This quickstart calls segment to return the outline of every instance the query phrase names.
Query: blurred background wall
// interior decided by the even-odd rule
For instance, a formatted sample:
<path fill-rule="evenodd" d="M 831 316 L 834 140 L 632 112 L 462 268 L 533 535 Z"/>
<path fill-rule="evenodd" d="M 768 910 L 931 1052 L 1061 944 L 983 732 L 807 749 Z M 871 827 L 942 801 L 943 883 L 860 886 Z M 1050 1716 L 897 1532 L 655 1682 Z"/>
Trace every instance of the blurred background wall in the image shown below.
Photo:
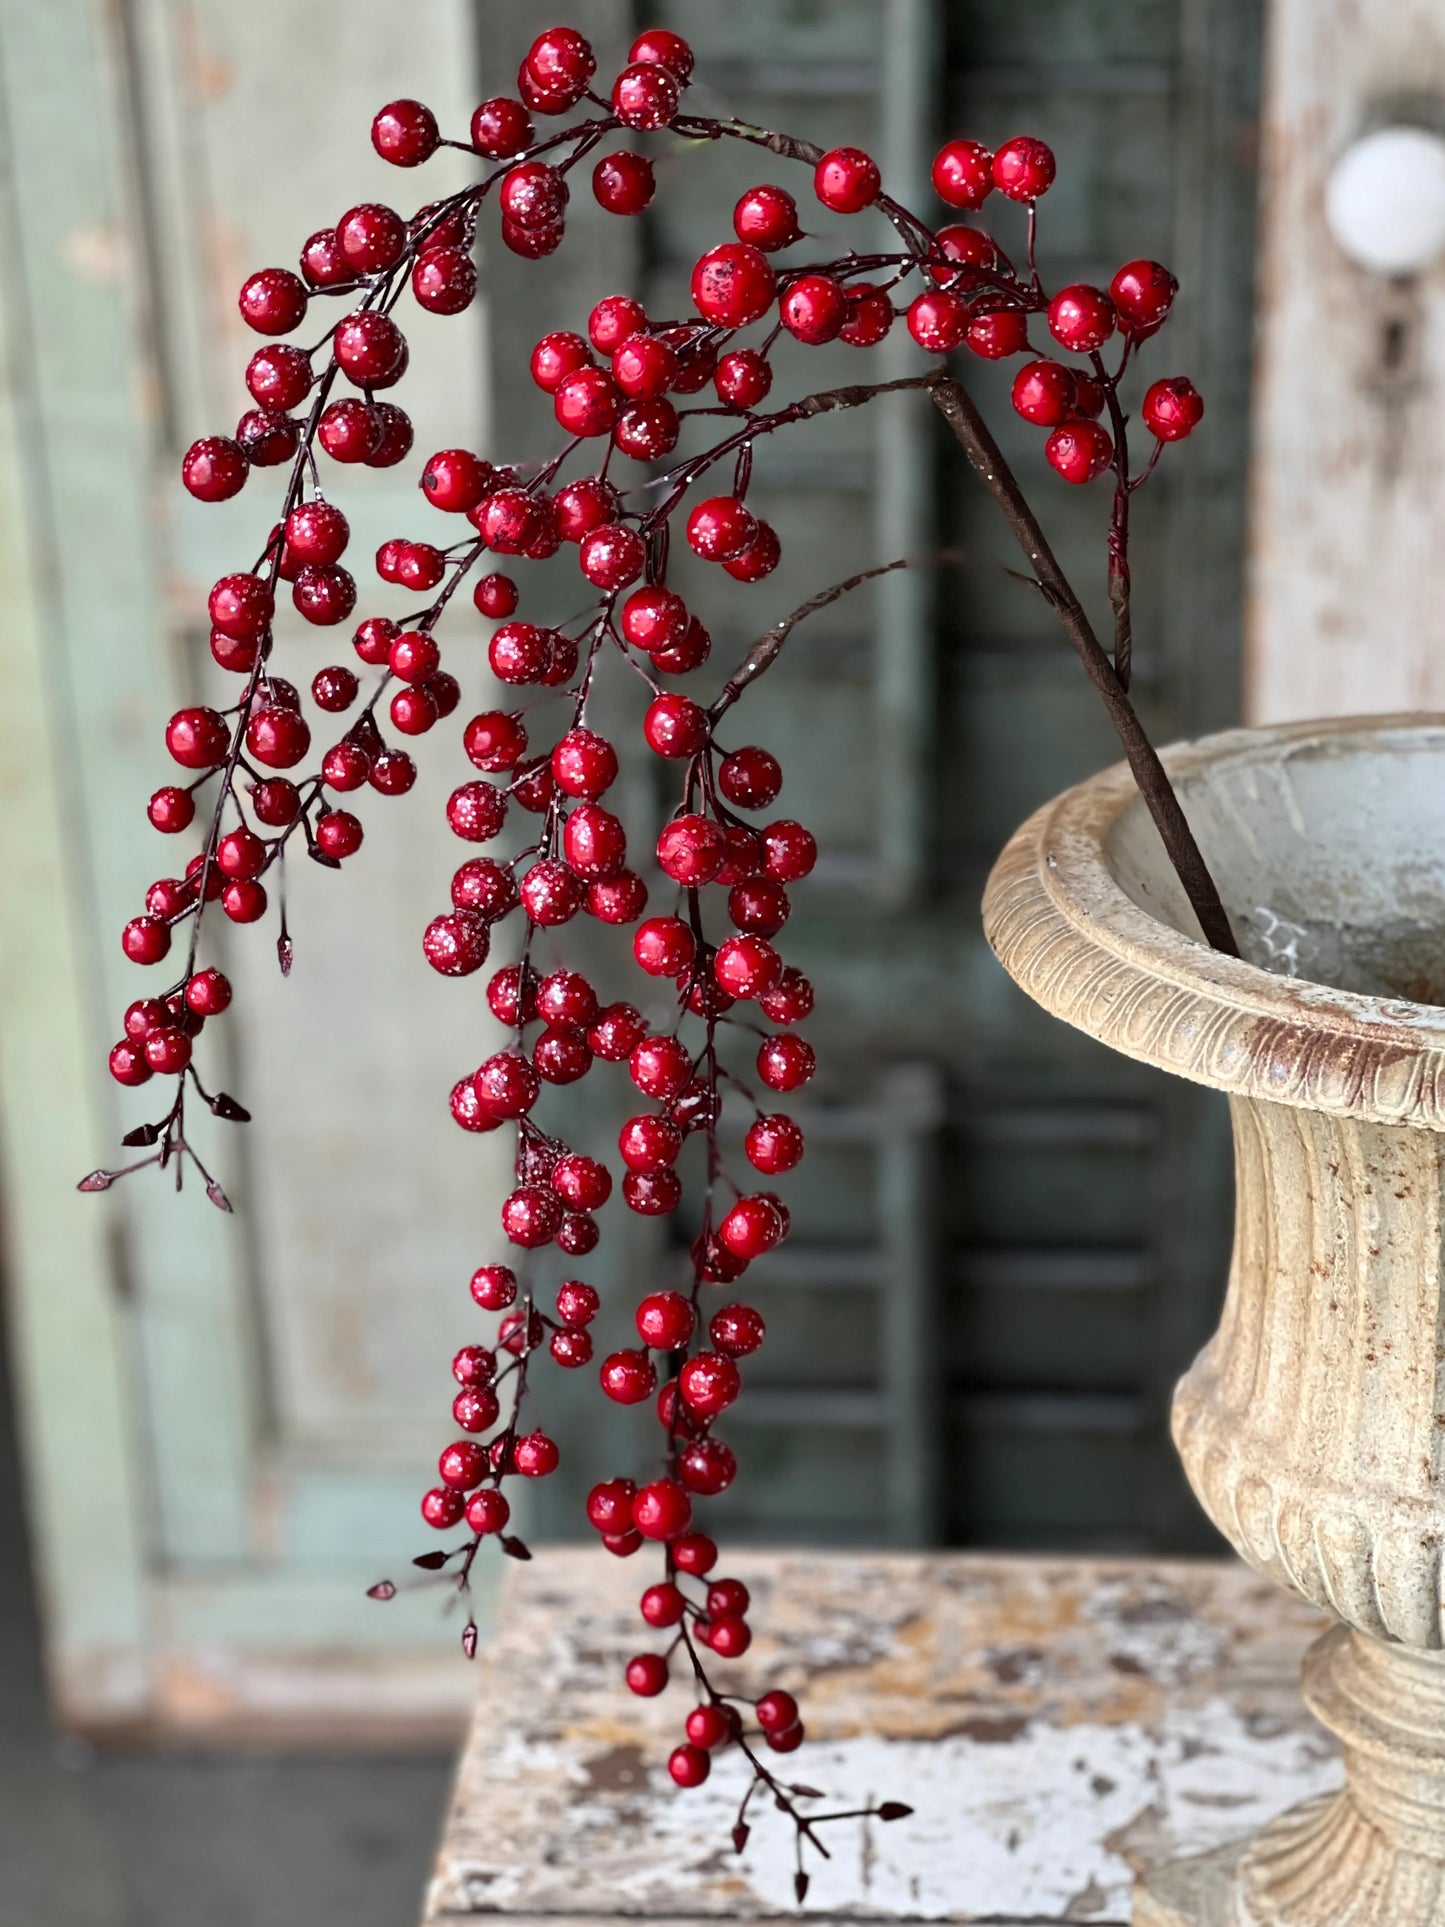
<path fill-rule="evenodd" d="M 84 1201 L 70 1187 L 146 1109 L 103 1077 L 104 1054 L 135 983 L 115 935 L 166 856 L 143 820 L 171 707 L 218 692 L 202 615 L 207 585 L 265 539 L 264 475 L 225 508 L 200 510 L 175 485 L 179 454 L 197 433 L 227 431 L 244 400 L 237 285 L 360 199 L 416 205 L 468 177 L 456 154 L 402 177 L 370 153 L 369 117 L 385 98 L 419 95 L 457 135 L 480 97 L 506 90 L 541 17 L 522 0 L 120 1 L 0 2 L 0 532 L 4 925 L 0 1078 L 10 1362 L 52 1711 L 87 1735 L 433 1745 L 456 1727 L 469 1679 L 429 1597 L 370 1606 L 361 1589 L 415 1549 L 417 1495 L 444 1434 L 450 1350 L 479 1333 L 465 1279 L 495 1247 L 496 1156 L 450 1127 L 446 1091 L 494 1045 L 479 986 L 433 977 L 416 944 L 452 867 L 438 809 L 461 764 L 452 724 L 420 746 L 417 790 L 366 812 L 367 843 L 346 874 L 297 877 L 290 906 L 298 963 L 282 985 L 266 937 L 243 933 L 223 960 L 239 986 L 222 1079 L 258 1116 L 208 1137 L 238 1215 L 144 1179 Z M 752 713 L 826 853 L 789 926 L 789 953 L 819 984 L 810 1154 L 790 1193 L 797 1231 L 767 1280 L 769 1337 L 733 1431 L 745 1472 L 715 1516 L 737 1536 L 873 1543 L 1196 1551 L 1210 1543 L 1164 1442 L 1169 1386 L 1214 1321 L 1228 1245 L 1231 1177 L 1220 1108 L 1053 1025 L 1004 983 L 978 932 L 981 881 L 1009 830 L 1050 793 L 1115 758 L 1107 726 L 1045 610 L 1007 578 L 998 518 L 920 404 L 907 398 L 760 448 L 754 491 L 786 548 L 777 576 L 706 611 L 721 662 L 813 589 L 869 561 L 946 544 L 969 566 L 890 579 L 799 632 Z M 1272 8 L 1269 249 L 1256 275 L 1261 0 L 736 0 L 573 0 L 606 73 L 641 24 L 675 26 L 697 49 L 699 106 L 875 152 L 897 192 L 927 206 L 927 163 L 943 134 L 1040 134 L 1060 158 L 1041 224 L 1045 279 L 1102 281 L 1137 254 L 1174 266 L 1183 292 L 1151 371 L 1193 375 L 1209 415 L 1138 500 L 1136 690 L 1158 741 L 1228 725 L 1241 715 L 1252 353 L 1270 433 L 1255 449 L 1250 707 L 1269 716 L 1343 706 L 1334 682 L 1288 677 L 1361 603 L 1307 608 L 1305 542 L 1337 555 L 1348 515 L 1311 519 L 1321 488 L 1365 487 L 1385 529 L 1390 448 L 1423 449 L 1421 386 L 1440 301 L 1360 273 L 1323 234 L 1325 162 L 1445 61 L 1427 0 L 1347 48 L 1301 0 Z M 428 448 L 464 442 L 501 459 L 549 450 L 550 411 L 522 374 L 532 340 L 621 288 L 681 315 L 690 258 L 726 233 L 734 194 L 778 168 L 727 148 L 668 155 L 653 215 L 625 225 L 582 203 L 556 257 L 522 264 L 481 223 L 481 297 L 462 318 L 411 317 L 416 457 L 341 493 L 361 557 L 387 535 L 428 533 L 414 475 Z M 1007 404 L 1007 369 L 966 370 L 1081 587 L 1101 588 L 1103 497 L 1057 484 Z M 640 1447 L 634 1421 L 598 1411 L 591 1375 L 546 1394 L 565 1460 L 525 1529 L 570 1537 L 605 1439 L 624 1470 Z M 1356 708 L 1387 688 L 1417 700 L 1428 636 L 1417 593 L 1349 683 Z M 604 1288 L 679 1265 L 668 1230 L 614 1219 L 586 1274 Z M 348 650 L 297 623 L 279 641 L 293 681 Z M 869 361 L 830 349 L 824 382 L 915 365 L 901 339 Z M 576 1093 L 598 1149 L 615 1132 L 616 1085 Z M 1324 326 L 1305 315 L 1316 266 L 1334 300 Z M 615 995 L 634 991 L 602 945 L 590 962 Z M 640 772 L 622 806 L 640 824 L 657 802 Z M 1371 318 L 1365 347 L 1335 325 L 1351 300 Z M 788 377 L 817 387 L 822 361 L 797 353 Z M 474 642 L 464 704 L 486 696 Z M 12 1680 L 33 1665 L 19 1615 Z"/>

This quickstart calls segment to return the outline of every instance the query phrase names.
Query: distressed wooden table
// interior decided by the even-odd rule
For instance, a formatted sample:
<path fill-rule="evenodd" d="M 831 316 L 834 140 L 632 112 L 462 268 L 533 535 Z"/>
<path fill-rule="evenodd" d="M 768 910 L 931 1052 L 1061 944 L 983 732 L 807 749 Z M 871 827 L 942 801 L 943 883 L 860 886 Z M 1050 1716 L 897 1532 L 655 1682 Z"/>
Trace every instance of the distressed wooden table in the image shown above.
<path fill-rule="evenodd" d="M 1341 1778 L 1328 1737 L 1306 1715 L 1298 1695 L 1298 1663 L 1322 1623 L 1317 1615 L 1236 1564 L 877 1555 L 751 1554 L 727 1562 L 755 1593 L 757 1642 L 728 1672 L 741 1692 L 782 1683 L 804 1698 L 811 1740 L 790 1762 L 791 1776 L 845 1795 L 908 1800 L 916 1811 L 906 1822 L 837 1826 L 834 1859 L 818 1862 L 804 1914 L 835 1920 L 1127 1923 L 1135 1868 L 1216 1847 Z M 499 1631 L 480 1662 L 479 1695 L 425 1912 L 426 1927 L 452 1927 L 498 1914 L 513 1927 L 597 1927 L 625 1916 L 658 1926 L 799 1917 L 791 1898 L 792 1833 L 783 1817 L 755 1802 L 753 1835 L 740 1858 L 727 1845 L 746 1763 L 722 1753 L 705 1788 L 679 1795 L 664 1768 L 691 1695 L 680 1678 L 659 1700 L 633 1700 L 620 1683 L 625 1658 L 647 1647 L 634 1602 L 649 1573 L 586 1548 L 552 1550 L 511 1573 Z"/>

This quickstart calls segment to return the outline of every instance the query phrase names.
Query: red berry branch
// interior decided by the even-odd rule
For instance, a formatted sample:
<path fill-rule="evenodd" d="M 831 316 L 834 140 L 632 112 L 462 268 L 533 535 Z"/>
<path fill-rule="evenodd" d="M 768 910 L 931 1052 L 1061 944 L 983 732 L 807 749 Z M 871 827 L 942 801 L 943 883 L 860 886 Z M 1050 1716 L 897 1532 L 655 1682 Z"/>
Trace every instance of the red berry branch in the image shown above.
<path fill-rule="evenodd" d="M 161 964 L 183 933 L 185 965 L 165 991 L 130 1004 L 109 1067 L 121 1085 L 175 1079 L 165 1114 L 125 1136 L 177 1182 L 194 1162 L 214 1203 L 230 1208 L 186 1136 L 188 1092 L 224 1119 L 247 1118 L 235 1100 L 203 1089 L 191 1057 L 196 1036 L 232 1002 L 229 982 L 199 955 L 208 907 L 241 925 L 263 918 L 289 852 L 336 869 L 360 848 L 364 826 L 337 798 L 409 791 L 416 765 L 394 739 L 424 736 L 462 700 L 437 636 L 442 616 L 468 578 L 498 682 L 539 693 L 524 709 L 481 711 L 460 730 L 472 776 L 451 793 L 447 823 L 464 844 L 488 845 L 520 817 L 536 823 L 518 855 L 471 855 L 454 871 L 450 905 L 422 933 L 424 957 L 442 975 L 469 977 L 487 965 L 496 929 L 514 918 L 520 944 L 485 993 L 512 1040 L 453 1086 L 450 1111 L 464 1131 L 513 1133 L 515 1184 L 500 1213 L 514 1263 L 484 1262 L 470 1281 L 476 1306 L 501 1318 L 493 1344 L 466 1343 L 452 1360 L 456 1428 L 420 1510 L 431 1527 L 468 1536 L 414 1562 L 467 1597 L 476 1558 L 490 1539 L 519 1559 L 507 1482 L 552 1474 L 559 1449 L 534 1418 L 538 1368 L 591 1366 L 598 1292 L 568 1279 L 544 1308 L 525 1255 L 549 1246 L 576 1260 L 595 1248 L 614 1173 L 536 1117 L 545 1086 L 569 1086 L 600 1061 L 625 1065 L 642 1106 L 619 1129 L 622 1201 L 646 1217 L 677 1211 L 686 1141 L 702 1142 L 690 1289 L 649 1291 L 635 1308 L 637 1343 L 597 1362 L 603 1394 L 622 1405 L 654 1404 L 663 1437 L 649 1476 L 604 1478 L 590 1490 L 586 1518 L 617 1557 L 658 1545 L 663 1573 L 641 1593 L 640 1618 L 667 1639 L 628 1663 L 628 1687 L 650 1697 L 682 1671 L 695 1697 L 667 1766 L 681 1787 L 703 1783 L 718 1748 L 737 1747 L 751 1770 L 733 1838 L 742 1848 L 751 1798 L 762 1789 L 795 1827 L 798 1898 L 808 1887 L 802 1852 L 838 1814 L 768 1764 L 803 1742 L 797 1701 L 777 1688 L 749 1702 L 724 1690 L 717 1670 L 749 1649 L 749 1599 L 693 1510 L 734 1483 L 736 1456 L 715 1429 L 744 1390 L 740 1364 L 765 1342 L 764 1318 L 751 1302 L 710 1303 L 788 1236 L 788 1208 L 772 1186 L 803 1158 L 804 1132 L 775 1102 L 809 1082 L 815 1054 L 794 1027 L 810 1014 L 814 988 L 776 945 L 817 849 L 806 827 L 772 812 L 784 774 L 766 748 L 721 740 L 735 707 L 803 619 L 901 560 L 859 572 L 772 625 L 707 703 L 665 686 L 707 662 L 709 633 L 666 578 L 673 539 L 741 583 L 761 582 L 779 563 L 779 537 L 748 503 L 755 445 L 779 430 L 904 389 L 928 393 L 1003 510 L 1030 570 L 1104 699 L 1207 937 L 1232 950 L 1228 919 L 1130 699 L 1129 502 L 1166 445 L 1194 429 L 1203 404 L 1186 378 L 1155 380 L 1141 400 L 1152 453 L 1131 473 L 1123 378 L 1169 314 L 1177 284 L 1159 263 L 1129 262 L 1105 289 L 1079 284 L 1048 294 L 1035 264 L 1037 207 L 1055 175 L 1042 141 L 947 142 L 932 177 L 946 207 L 976 216 L 994 193 L 1027 211 L 1021 269 L 979 221 L 931 226 L 887 195 L 868 155 L 680 111 L 693 56 L 675 33 L 644 33 L 604 100 L 587 41 L 561 27 L 538 36 L 510 97 L 483 102 L 464 142 L 446 140 L 421 102 L 393 101 L 373 121 L 374 148 L 401 169 L 455 146 L 495 164 L 474 183 L 407 218 L 380 204 L 358 205 L 304 243 L 300 271 L 261 269 L 240 290 L 240 313 L 264 337 L 290 335 L 330 296 L 346 310 L 310 348 L 268 339 L 245 369 L 252 403 L 233 435 L 202 438 L 184 456 L 182 482 L 203 502 L 234 497 L 255 468 L 286 468 L 279 514 L 253 566 L 218 580 L 208 598 L 214 660 L 243 681 L 230 708 L 185 707 L 169 720 L 165 743 L 189 781 L 155 791 L 149 820 L 169 836 L 189 829 L 204 798 L 205 836 L 180 877 L 156 881 L 121 941 L 135 963 Z M 566 439 L 531 475 L 456 447 L 432 454 L 419 475 L 423 495 L 466 529 L 454 542 L 392 538 L 376 552 L 377 575 L 420 602 L 407 615 L 361 619 L 352 646 L 373 687 L 340 663 L 312 679 L 314 710 L 351 720 L 305 776 L 313 738 L 298 690 L 272 671 L 280 584 L 305 623 L 335 627 L 355 613 L 347 517 L 325 494 L 319 460 L 384 469 L 410 454 L 411 422 L 385 395 L 407 372 L 408 344 L 394 316 L 408 288 L 423 310 L 457 314 L 475 297 L 475 224 L 490 198 L 508 248 L 535 259 L 561 244 L 573 170 L 618 131 L 740 141 L 811 168 L 814 195 L 829 215 L 882 214 L 891 245 L 835 254 L 804 233 L 793 195 L 765 181 L 737 201 L 732 238 L 701 253 L 691 274 L 692 317 L 661 322 L 621 293 L 598 301 L 583 333 L 555 329 L 538 339 L 529 366 Z M 768 411 L 775 343 L 876 345 L 900 319 L 927 355 L 1029 356 L 1013 378 L 1013 407 L 1046 433 L 1045 461 L 1069 484 L 1114 477 L 1105 571 L 1114 637 L 1106 652 L 973 401 L 937 364 L 900 380 L 823 389 Z M 669 898 L 652 913 L 620 819 L 603 802 L 620 771 L 617 748 L 587 720 L 598 678 L 620 659 L 649 686 L 645 743 L 680 772 L 678 799 L 654 847 Z M 630 928 L 646 1008 L 602 1001 L 551 936 L 581 914 Z M 592 599 L 580 616 L 554 627 L 526 619 L 512 564 L 549 558 L 571 544 Z M 592 193 L 609 213 L 638 215 L 655 191 L 647 155 L 623 148 L 595 158 Z M 726 1105 L 748 1117 L 742 1167 L 725 1159 L 719 1125 Z M 1030 328 L 1039 319 L 1065 358 L 1032 355 Z M 585 113 L 539 139 L 533 116 L 567 116 Z M 292 958 L 283 908 L 277 944 L 283 972 Z M 889 1801 L 862 1816 L 895 1820 L 909 1809 Z M 103 1190 L 124 1172 L 100 1171 L 80 1187 Z"/>

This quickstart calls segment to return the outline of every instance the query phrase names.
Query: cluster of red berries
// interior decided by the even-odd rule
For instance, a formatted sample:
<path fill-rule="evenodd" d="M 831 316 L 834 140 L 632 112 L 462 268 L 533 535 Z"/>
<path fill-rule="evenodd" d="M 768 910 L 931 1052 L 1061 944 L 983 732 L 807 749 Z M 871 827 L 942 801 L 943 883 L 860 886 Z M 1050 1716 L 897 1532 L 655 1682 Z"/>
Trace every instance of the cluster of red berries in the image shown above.
<path fill-rule="evenodd" d="M 573 546 L 593 603 L 560 627 L 527 620 L 516 575 L 493 567 L 472 588 L 495 681 L 535 693 L 525 708 L 482 708 L 460 728 L 470 776 L 448 798 L 448 827 L 466 845 L 494 844 L 519 813 L 536 821 L 520 854 L 467 854 L 421 944 L 435 971 L 466 978 L 487 965 L 498 927 L 515 919 L 513 958 L 489 975 L 485 1000 L 512 1040 L 455 1083 L 450 1112 L 466 1132 L 515 1132 L 515 1183 L 500 1212 L 516 1266 L 485 1262 L 470 1281 L 474 1303 L 501 1318 L 492 1344 L 466 1343 L 453 1359 L 455 1439 L 420 1509 L 439 1531 L 466 1524 L 468 1543 L 418 1561 L 466 1586 L 479 1546 L 492 1537 L 521 1557 L 503 1481 L 554 1472 L 558 1446 L 523 1414 L 539 1354 L 568 1371 L 592 1365 L 596 1290 L 569 1278 L 544 1312 L 526 1279 L 524 1254 L 550 1246 L 574 1260 L 595 1248 L 614 1173 L 533 1118 L 545 1090 L 621 1063 L 644 1104 L 618 1131 L 622 1202 L 644 1216 L 675 1212 L 684 1194 L 677 1167 L 690 1137 L 705 1145 L 709 1177 L 687 1290 L 650 1290 L 636 1308 L 637 1343 L 595 1363 L 604 1395 L 624 1405 L 653 1402 L 664 1440 L 658 1476 L 595 1484 L 586 1516 L 615 1556 L 661 1545 L 666 1573 L 641 1594 L 641 1619 L 686 1649 L 700 1694 L 669 1768 L 681 1786 L 705 1780 L 713 1748 L 737 1742 L 784 1809 L 794 1811 L 756 1746 L 788 1754 L 804 1737 L 795 1700 L 775 1689 L 754 1700 L 751 1725 L 711 1680 L 698 1649 L 726 1661 L 748 1650 L 747 1587 L 712 1575 L 718 1548 L 693 1522 L 693 1505 L 731 1486 L 737 1458 L 714 1429 L 743 1391 L 739 1363 L 765 1342 L 762 1314 L 741 1299 L 705 1311 L 706 1288 L 731 1286 L 788 1236 L 788 1207 L 770 1186 L 804 1156 L 803 1131 L 752 1094 L 795 1092 L 814 1075 L 813 1049 L 791 1028 L 810 1014 L 814 990 L 776 945 L 817 849 L 803 824 L 771 813 L 784 777 L 771 752 L 717 740 L 741 682 L 706 703 L 663 686 L 709 660 L 709 632 L 665 577 L 674 520 L 692 553 L 743 584 L 764 580 L 780 561 L 779 537 L 747 502 L 753 444 L 811 411 L 799 402 L 766 413 L 774 342 L 877 344 L 900 316 L 922 349 L 997 358 L 1028 353 L 1031 315 L 1081 364 L 1033 358 L 1013 380 L 1013 406 L 1049 433 L 1047 461 L 1074 483 L 1113 469 L 1118 491 L 1130 489 L 1119 384 L 1129 360 L 1167 318 L 1177 284 L 1159 263 L 1131 261 L 1105 290 L 1079 284 L 1048 297 L 1033 266 L 1034 208 L 1054 179 L 1054 156 L 1040 140 L 947 143 L 932 174 L 946 207 L 976 214 L 994 192 L 1029 209 L 1026 267 L 1020 272 L 982 225 L 929 226 L 885 194 L 877 164 L 859 149 L 779 145 L 812 165 L 814 198 L 832 216 L 876 210 L 897 236 L 896 250 L 792 268 L 771 259 L 803 237 L 797 201 L 772 182 L 749 189 L 733 208 L 733 235 L 699 255 L 690 278 L 695 319 L 658 323 L 623 293 L 600 299 L 582 331 L 544 333 L 529 362 L 567 443 L 537 474 L 497 465 L 462 447 L 436 451 L 419 476 L 423 497 L 463 532 L 457 540 L 390 539 L 373 558 L 378 578 L 427 604 L 403 619 L 368 614 L 351 637 L 371 693 L 350 665 L 324 667 L 310 684 L 316 712 L 353 718 L 304 776 L 313 738 L 298 691 L 270 669 L 280 583 L 305 623 L 338 626 L 356 613 L 347 517 L 321 491 L 315 451 L 340 464 L 390 468 L 411 452 L 411 422 L 385 394 L 406 374 L 409 348 L 393 312 L 407 285 L 424 310 L 456 314 L 474 298 L 474 228 L 486 199 L 497 200 L 505 245 L 534 259 L 562 242 L 572 167 L 615 131 L 749 139 L 753 130 L 683 112 L 693 55 L 673 32 L 643 33 L 603 102 L 588 41 L 560 27 L 536 38 L 510 95 L 484 101 L 470 121 L 470 148 L 496 166 L 477 184 L 406 217 L 376 202 L 355 206 L 304 243 L 298 272 L 268 267 L 245 281 L 239 311 L 265 337 L 293 333 L 318 298 L 341 297 L 349 309 L 313 349 L 268 339 L 245 369 L 252 404 L 231 436 L 204 437 L 184 457 L 183 484 L 205 502 L 234 497 L 255 467 L 290 464 L 281 512 L 253 566 L 218 580 L 208 598 L 214 661 L 244 681 L 236 704 L 180 709 L 165 729 L 168 752 L 192 781 L 156 790 L 148 814 L 163 833 L 187 830 L 202 786 L 216 784 L 204 841 L 180 877 L 159 880 L 122 936 L 127 956 L 153 965 L 189 920 L 190 956 L 174 987 L 130 1006 L 110 1069 L 126 1085 L 163 1073 L 181 1079 L 169 1117 L 131 1137 L 180 1158 L 193 1037 L 231 1002 L 227 979 L 196 961 L 205 905 L 247 924 L 267 911 L 265 882 L 300 831 L 310 858 L 334 868 L 362 846 L 362 823 L 334 797 L 410 790 L 416 765 L 382 733 L 420 737 L 459 708 L 463 679 L 443 664 L 436 628 L 456 589 L 485 557 L 523 565 Z M 649 854 L 669 896 L 656 910 L 607 795 L 619 773 L 619 750 L 586 721 L 599 661 L 619 655 L 649 684 L 645 747 L 680 771 L 681 797 Z M 604 1001 L 585 975 L 538 958 L 549 933 L 581 915 L 630 928 L 642 1002 Z M 421 165 L 443 142 L 435 117 L 421 102 L 396 100 L 374 118 L 373 146 L 400 169 Z M 623 146 L 594 162 L 593 196 L 611 214 L 639 214 L 655 191 L 651 160 Z M 1192 384 L 1176 378 L 1148 388 L 1143 418 L 1159 444 L 1188 434 L 1203 410 Z M 718 1143 L 727 1098 L 749 1106 L 746 1185 L 732 1182 Z M 642 1653 L 626 1669 L 632 1691 L 652 1695 L 668 1683 L 668 1653 Z M 690 416 L 722 417 L 721 439 L 668 465 Z M 533 117 L 565 115 L 587 100 L 604 111 L 538 140 Z M 566 712 L 538 749 L 531 739 L 550 699 Z M 664 464 L 646 490 L 613 463 Z M 1100 352 L 1116 331 L 1125 345 L 1111 373 Z M 708 936 L 710 906 L 725 910 L 728 934 Z M 732 487 L 718 489 L 713 470 L 731 458 Z"/>

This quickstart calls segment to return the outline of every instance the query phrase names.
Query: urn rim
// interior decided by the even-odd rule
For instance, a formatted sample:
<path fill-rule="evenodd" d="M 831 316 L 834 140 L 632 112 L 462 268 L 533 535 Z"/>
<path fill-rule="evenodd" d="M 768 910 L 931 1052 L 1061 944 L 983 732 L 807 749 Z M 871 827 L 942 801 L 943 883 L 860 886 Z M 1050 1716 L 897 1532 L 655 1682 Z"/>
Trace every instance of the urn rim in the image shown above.
<path fill-rule="evenodd" d="M 1042 1008 L 1125 1055 L 1229 1094 L 1381 1122 L 1445 1130 L 1445 1007 L 1279 975 L 1249 961 L 1227 957 L 1135 901 L 1111 863 L 1111 842 L 1128 810 L 1144 808 L 1127 765 L 1121 762 L 1076 785 L 1036 811 L 1010 838 L 988 878 L 983 901 L 984 934 L 1009 976 Z M 1345 717 L 1231 730 L 1171 746 L 1160 753 L 1171 778 L 1186 792 L 1191 778 L 1318 753 L 1445 751 L 1445 716 Z"/>

